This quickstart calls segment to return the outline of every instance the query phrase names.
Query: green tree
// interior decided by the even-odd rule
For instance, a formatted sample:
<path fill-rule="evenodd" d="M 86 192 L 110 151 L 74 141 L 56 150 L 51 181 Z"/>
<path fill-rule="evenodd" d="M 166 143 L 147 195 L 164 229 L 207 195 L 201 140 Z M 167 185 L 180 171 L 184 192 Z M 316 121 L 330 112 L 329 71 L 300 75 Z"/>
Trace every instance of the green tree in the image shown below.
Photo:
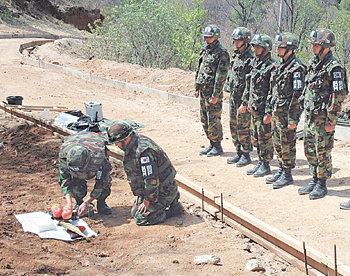
<path fill-rule="evenodd" d="M 135 63 L 139 64 L 146 67 L 156 67 L 160 68 L 177 67 L 185 69 L 193 69 L 194 65 L 198 58 L 198 54 L 201 43 L 201 28 L 206 16 L 206 11 L 200 8 L 204 0 L 194 0 L 192 5 L 187 6 L 180 2 L 176 4 L 167 0 L 162 1 L 148 0 L 121 0 L 118 5 L 105 11 L 105 21 L 96 22 L 97 27 L 91 28 L 92 35 L 88 36 L 87 45 L 90 53 L 102 58 Z"/>

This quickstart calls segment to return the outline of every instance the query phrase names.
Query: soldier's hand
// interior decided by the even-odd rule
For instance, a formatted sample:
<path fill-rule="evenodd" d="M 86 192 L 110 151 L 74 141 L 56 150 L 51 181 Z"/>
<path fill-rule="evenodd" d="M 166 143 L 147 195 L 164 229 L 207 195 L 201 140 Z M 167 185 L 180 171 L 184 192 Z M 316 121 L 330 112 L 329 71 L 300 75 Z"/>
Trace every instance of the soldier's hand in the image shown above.
<path fill-rule="evenodd" d="M 88 208 L 88 204 L 84 201 L 79 207 L 78 212 L 78 216 L 80 217 L 84 216 L 87 212 Z"/>
<path fill-rule="evenodd" d="M 249 105 L 247 107 L 249 113 L 252 113 L 252 107 L 253 106 Z"/>
<path fill-rule="evenodd" d="M 296 128 L 298 126 L 296 124 L 292 123 L 288 123 L 287 129 L 288 128 L 290 130 L 292 130 Z"/>
<path fill-rule="evenodd" d="M 327 121 L 325 124 L 325 128 L 326 132 L 330 132 L 335 131 L 335 126 L 330 125 Z"/>
<path fill-rule="evenodd" d="M 144 199 L 142 203 L 139 205 L 138 210 L 139 213 L 145 213 L 148 209 L 150 202 Z"/>
<path fill-rule="evenodd" d="M 210 104 L 216 104 L 218 102 L 218 98 L 214 97 L 210 97 L 208 101 L 209 101 Z"/>
<path fill-rule="evenodd" d="M 241 105 L 238 110 L 238 113 L 241 114 L 245 113 L 247 109 L 248 108 L 244 105 Z"/>
<path fill-rule="evenodd" d="M 266 114 L 263 119 L 263 123 L 266 124 L 270 124 L 271 122 L 271 117 L 273 116 Z"/>
<path fill-rule="evenodd" d="M 196 98 L 200 97 L 199 96 L 199 92 L 200 91 L 196 90 L 194 95 L 195 95 Z"/>

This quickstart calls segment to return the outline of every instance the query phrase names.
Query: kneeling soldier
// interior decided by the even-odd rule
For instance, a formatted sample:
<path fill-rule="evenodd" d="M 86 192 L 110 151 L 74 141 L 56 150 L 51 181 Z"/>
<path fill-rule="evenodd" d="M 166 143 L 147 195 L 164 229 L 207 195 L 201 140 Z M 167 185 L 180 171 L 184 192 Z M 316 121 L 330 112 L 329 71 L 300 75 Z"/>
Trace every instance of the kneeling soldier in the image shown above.
<path fill-rule="evenodd" d="M 110 143 L 114 143 L 125 153 L 123 163 L 124 169 L 126 174 L 132 191 L 136 198 L 131 212 L 137 225 L 151 225 L 164 222 L 166 218 L 180 214 L 184 211 L 182 204 L 178 201 L 180 196 L 177 184 L 175 180 L 176 171 L 165 152 L 153 141 L 149 138 L 142 135 L 138 135 L 130 125 L 123 121 L 116 121 L 108 131 Z"/>

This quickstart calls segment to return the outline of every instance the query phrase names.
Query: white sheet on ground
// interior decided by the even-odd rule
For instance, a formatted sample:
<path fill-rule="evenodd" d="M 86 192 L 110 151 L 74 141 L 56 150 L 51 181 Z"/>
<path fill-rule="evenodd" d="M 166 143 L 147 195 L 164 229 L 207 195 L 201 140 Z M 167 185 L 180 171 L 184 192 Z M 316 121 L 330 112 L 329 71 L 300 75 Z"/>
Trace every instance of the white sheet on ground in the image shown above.
<path fill-rule="evenodd" d="M 66 241 L 70 241 L 77 240 L 71 238 L 69 234 L 64 227 L 58 225 L 58 221 L 52 220 L 50 214 L 43 212 L 30 212 L 32 213 L 15 214 L 16 219 L 20 222 L 25 232 L 31 232 L 37 234 L 40 238 L 44 239 L 45 238 L 62 240 Z M 80 218 L 76 220 L 69 220 L 70 223 L 76 226 L 84 226 L 85 228 L 84 234 L 89 237 L 97 236 L 97 233 L 92 230 L 84 220 Z"/>

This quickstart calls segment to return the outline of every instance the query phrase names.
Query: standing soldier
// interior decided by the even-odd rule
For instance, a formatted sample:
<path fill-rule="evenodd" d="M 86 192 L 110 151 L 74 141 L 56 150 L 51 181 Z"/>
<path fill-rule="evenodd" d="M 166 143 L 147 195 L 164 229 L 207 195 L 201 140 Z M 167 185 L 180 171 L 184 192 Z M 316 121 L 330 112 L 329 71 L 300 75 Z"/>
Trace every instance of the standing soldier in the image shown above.
<path fill-rule="evenodd" d="M 244 27 L 239 27 L 233 30 L 232 36 L 233 42 L 236 49 L 233 53 L 229 72 L 225 86 L 225 91 L 230 92 L 230 101 L 229 105 L 230 117 L 230 129 L 233 142 L 236 148 L 236 155 L 227 159 L 227 163 L 230 164 L 236 163 L 237 167 L 245 166 L 251 163 L 251 159 L 249 153 L 252 149 L 250 138 L 250 114 L 247 110 L 243 113 L 238 113 L 238 109 L 242 102 L 242 97 L 246 84 L 246 75 L 251 71 L 252 65 L 252 61 L 254 58 L 250 45 L 251 37 L 251 31 Z"/>
<path fill-rule="evenodd" d="M 278 56 L 282 58 L 282 62 L 272 74 L 271 80 L 272 84 L 272 90 L 268 98 L 265 111 L 265 120 L 269 121 L 272 115 L 273 142 L 279 164 L 279 170 L 273 176 L 266 178 L 266 183 L 273 183 L 273 188 L 277 189 L 288 185 L 294 183 L 291 173 L 291 169 L 295 167 L 296 151 L 296 130 L 302 110 L 299 103 L 299 99 L 302 93 L 306 71 L 306 67 L 299 58 L 296 57 L 295 52 L 298 46 L 298 39 L 296 35 L 291 33 L 284 33 L 276 35 L 275 44 Z"/>
<path fill-rule="evenodd" d="M 107 140 L 101 135 L 91 132 L 81 132 L 67 137 L 61 148 L 59 155 L 59 183 L 62 191 L 66 198 L 68 208 L 72 209 L 72 199 L 74 196 L 76 203 L 75 209 L 77 209 L 79 216 L 84 216 L 88 210 L 89 204 L 95 199 L 97 199 L 97 209 L 99 213 L 106 214 L 111 214 L 111 209 L 106 205 L 105 200 L 111 193 L 111 181 L 110 172 L 112 167 L 109 161 L 107 145 Z M 95 178 L 95 186 L 88 198 L 84 201 L 87 191 L 87 184 L 86 180 Z"/>
<path fill-rule="evenodd" d="M 332 31 L 324 28 L 319 28 L 312 31 L 308 42 L 312 43 L 312 49 L 314 56 L 308 67 L 305 82 L 305 87 L 303 96 L 305 115 L 304 142 L 304 149 L 311 171 L 313 178 L 306 186 L 299 189 L 299 194 L 309 194 L 309 199 L 317 199 L 322 198 L 327 195 L 326 180 L 332 176 L 332 168 L 331 153 L 334 142 L 334 134 L 336 122 L 340 113 L 342 103 L 348 91 L 347 85 L 346 72 L 341 64 L 332 54 L 330 48 L 335 46 L 335 37 Z"/>
<path fill-rule="evenodd" d="M 137 225 L 152 225 L 164 222 L 166 218 L 180 214 L 184 211 L 182 204 L 178 201 L 180 196 L 177 184 L 175 180 L 176 171 L 165 152 L 153 141 L 149 138 L 145 136 L 137 134 L 129 124 L 124 121 L 116 121 L 108 131 L 109 138 L 111 143 L 115 143 L 124 153 L 123 165 L 132 191 L 136 198 L 131 213 Z"/>
<path fill-rule="evenodd" d="M 196 72 L 195 83 L 195 97 L 200 96 L 200 114 L 202 125 L 207 137 L 210 141 L 210 146 L 200 152 L 200 155 L 215 156 L 223 154 L 221 143 L 223 136 L 221 121 L 223 90 L 224 83 L 226 78 L 229 64 L 229 55 L 227 51 L 220 43 L 218 39 L 220 36 L 220 29 L 214 25 L 210 25 L 205 28 L 203 35 L 206 42 L 200 53 L 198 68 Z"/>
<path fill-rule="evenodd" d="M 275 68 L 275 60 L 271 57 L 272 41 L 270 37 L 266 35 L 256 34 L 253 38 L 251 42 L 254 48 L 254 53 L 256 57 L 253 61 L 253 67 L 251 71 L 247 76 L 247 84 L 242 99 L 242 103 L 238 112 L 242 114 L 248 109 L 252 117 L 252 143 L 257 149 L 259 160 L 255 167 L 247 171 L 248 176 L 252 174 L 256 177 L 261 177 L 271 173 L 269 162 L 273 159 L 273 146 L 271 136 L 271 122 L 264 121 L 266 101 L 270 90 L 270 81 L 271 73 Z"/>

